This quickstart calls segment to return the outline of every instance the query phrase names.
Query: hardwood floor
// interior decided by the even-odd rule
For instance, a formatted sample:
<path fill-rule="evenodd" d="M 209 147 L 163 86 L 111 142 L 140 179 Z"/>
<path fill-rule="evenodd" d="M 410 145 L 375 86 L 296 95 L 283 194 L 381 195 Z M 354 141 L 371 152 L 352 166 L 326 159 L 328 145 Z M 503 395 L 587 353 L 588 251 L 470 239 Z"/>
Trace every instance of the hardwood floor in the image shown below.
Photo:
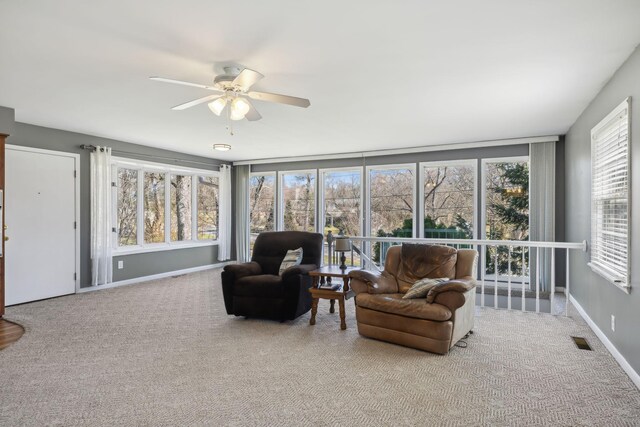
<path fill-rule="evenodd" d="M 21 338 L 24 333 L 24 328 L 17 324 L 0 318 L 0 350 L 4 349 Z"/>

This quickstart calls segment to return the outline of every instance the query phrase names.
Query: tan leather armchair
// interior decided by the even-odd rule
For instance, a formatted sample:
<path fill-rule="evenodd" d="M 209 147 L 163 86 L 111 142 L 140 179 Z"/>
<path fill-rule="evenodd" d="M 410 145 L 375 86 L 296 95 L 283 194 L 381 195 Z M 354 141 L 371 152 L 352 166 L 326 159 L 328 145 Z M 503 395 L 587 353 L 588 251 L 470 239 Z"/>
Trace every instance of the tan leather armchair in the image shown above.
<path fill-rule="evenodd" d="M 383 272 L 378 273 L 362 270 L 349 272 L 351 289 L 356 293 L 356 314 L 358 330 L 361 335 L 435 353 L 444 354 L 474 327 L 475 287 L 475 276 L 478 253 L 474 250 L 459 250 L 446 246 L 415 244 L 389 247 Z M 426 298 L 410 299 L 402 298 L 415 282 L 425 277 L 432 278 L 446 277 L 451 279 L 432 288 Z"/>

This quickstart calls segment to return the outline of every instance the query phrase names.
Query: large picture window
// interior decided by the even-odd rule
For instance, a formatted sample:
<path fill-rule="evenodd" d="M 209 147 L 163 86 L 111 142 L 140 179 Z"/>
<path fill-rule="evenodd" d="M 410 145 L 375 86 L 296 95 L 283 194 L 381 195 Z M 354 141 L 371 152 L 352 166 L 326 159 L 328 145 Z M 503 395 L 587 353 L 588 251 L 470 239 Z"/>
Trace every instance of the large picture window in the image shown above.
<path fill-rule="evenodd" d="M 413 237 L 413 229 L 415 189 L 415 171 L 412 165 L 393 167 L 373 167 L 369 169 L 370 231 L 371 235 L 402 237 Z"/>
<path fill-rule="evenodd" d="M 333 235 L 361 236 L 361 170 L 329 170 L 322 172 L 323 206 L 324 223 L 323 234 L 327 235 L 328 231 L 332 231 Z"/>
<path fill-rule="evenodd" d="M 159 243 L 165 241 L 165 174 L 157 172 L 144 172 L 144 179 L 143 193 L 144 197 L 144 243 Z"/>
<path fill-rule="evenodd" d="M 517 158 L 491 159 L 483 161 L 484 191 L 484 198 L 483 217 L 484 221 L 483 238 L 490 240 L 500 240 L 525 241 L 529 240 L 529 162 L 527 156 Z M 505 276 L 509 274 L 509 252 L 506 246 L 488 247 L 485 256 L 485 271 L 487 275 L 494 275 Z M 529 249 L 515 246 L 511 252 L 511 274 L 518 276 L 529 276 Z"/>
<path fill-rule="evenodd" d="M 117 202 L 116 223 L 118 235 L 117 242 L 118 246 L 129 246 L 137 244 L 137 218 L 138 214 L 137 210 L 138 194 L 138 171 L 126 168 L 117 168 Z"/>
<path fill-rule="evenodd" d="M 216 176 L 198 176 L 197 195 L 197 204 L 198 208 L 197 215 L 197 236 L 198 240 L 216 240 L 218 236 L 219 208 L 219 178 Z"/>
<path fill-rule="evenodd" d="M 282 218 L 283 230 L 290 231 L 307 231 L 311 232 L 315 231 L 315 214 L 316 210 L 315 206 L 316 194 L 316 175 L 315 171 L 300 171 L 298 172 L 286 172 L 281 175 L 282 181 L 281 189 L 283 209 L 282 210 Z"/>
<path fill-rule="evenodd" d="M 171 175 L 170 198 L 171 241 L 180 241 L 191 240 L 192 230 L 192 176 L 182 175 Z"/>
<path fill-rule="evenodd" d="M 256 236 L 262 232 L 275 230 L 275 194 L 276 184 L 275 173 L 265 173 L 263 174 L 252 174 L 249 181 L 249 210 L 250 232 L 251 237 L 250 242 L 250 247 L 253 248 Z"/>
<path fill-rule="evenodd" d="M 218 172 L 185 168 L 181 169 L 162 165 L 115 158 L 113 163 L 114 189 L 114 210 L 113 214 L 116 252 L 130 252 L 169 249 L 174 246 L 181 247 L 213 243 L 218 238 L 218 213 L 219 209 Z"/>
<path fill-rule="evenodd" d="M 474 226 L 476 191 L 476 160 L 468 161 L 440 163 L 421 163 L 421 172 L 423 212 L 422 237 L 441 239 L 470 239 L 474 237 L 475 230 Z"/>
<path fill-rule="evenodd" d="M 629 99 L 627 99 L 591 130 L 592 163 L 591 226 L 591 269 L 609 281 L 625 289 L 629 287 L 629 197 L 630 193 L 629 166 Z"/>
<path fill-rule="evenodd" d="M 415 165 L 393 165 L 381 167 L 368 167 L 369 224 L 369 235 L 380 237 L 414 237 L 414 227 L 415 211 L 414 207 L 416 178 L 415 177 Z M 372 247 L 372 261 L 380 265 L 384 264 L 387 248 L 393 244 L 389 242 L 375 242 Z"/>

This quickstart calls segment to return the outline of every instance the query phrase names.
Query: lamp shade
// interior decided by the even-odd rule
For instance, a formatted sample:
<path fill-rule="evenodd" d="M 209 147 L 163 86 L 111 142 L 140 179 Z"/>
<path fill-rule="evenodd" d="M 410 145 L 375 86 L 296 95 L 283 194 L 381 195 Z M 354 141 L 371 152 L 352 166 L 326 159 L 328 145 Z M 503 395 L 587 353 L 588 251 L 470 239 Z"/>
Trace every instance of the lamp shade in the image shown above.
<path fill-rule="evenodd" d="M 334 250 L 338 252 L 350 251 L 351 249 L 351 243 L 349 238 L 337 238 L 335 241 L 335 246 Z"/>
<path fill-rule="evenodd" d="M 208 104 L 209 109 L 215 114 L 219 117 L 227 102 L 225 97 L 221 97 Z"/>
<path fill-rule="evenodd" d="M 244 99 L 240 97 L 236 97 L 231 103 L 231 111 L 230 118 L 233 120 L 240 120 L 244 118 L 246 114 L 250 109 L 250 104 Z"/>

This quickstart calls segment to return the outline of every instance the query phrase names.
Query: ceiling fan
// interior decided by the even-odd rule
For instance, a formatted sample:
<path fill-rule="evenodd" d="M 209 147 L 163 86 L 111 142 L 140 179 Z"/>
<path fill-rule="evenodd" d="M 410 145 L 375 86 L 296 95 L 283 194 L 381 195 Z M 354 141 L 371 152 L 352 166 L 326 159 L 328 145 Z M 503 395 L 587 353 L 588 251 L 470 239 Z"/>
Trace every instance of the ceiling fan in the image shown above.
<path fill-rule="evenodd" d="M 311 102 L 307 99 L 265 92 L 250 91 L 252 86 L 265 76 L 248 68 L 241 69 L 237 67 L 224 67 L 225 74 L 216 76 L 212 86 L 158 77 L 150 77 L 151 80 L 175 84 L 202 88 L 216 93 L 172 107 L 173 110 L 183 110 L 207 102 L 210 110 L 219 117 L 228 104 L 227 115 L 230 120 L 241 120 L 245 118 L 250 121 L 260 120 L 262 117 L 253 106 L 248 98 L 261 101 L 273 102 L 307 108 Z"/>

